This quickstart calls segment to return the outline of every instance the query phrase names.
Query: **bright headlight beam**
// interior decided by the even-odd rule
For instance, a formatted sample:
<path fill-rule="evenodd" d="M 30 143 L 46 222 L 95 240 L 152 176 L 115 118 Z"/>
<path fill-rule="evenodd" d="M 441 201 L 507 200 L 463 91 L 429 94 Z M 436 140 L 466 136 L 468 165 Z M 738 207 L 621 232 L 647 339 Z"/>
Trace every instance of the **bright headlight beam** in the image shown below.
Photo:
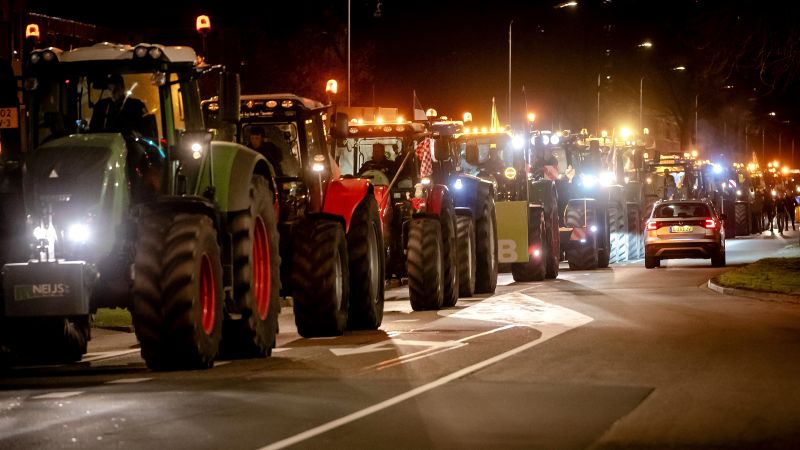
<path fill-rule="evenodd" d="M 87 225 L 78 223 L 79 224 L 74 224 L 69 227 L 67 233 L 68 240 L 79 243 L 83 243 L 89 240 L 91 236 L 90 230 Z"/>

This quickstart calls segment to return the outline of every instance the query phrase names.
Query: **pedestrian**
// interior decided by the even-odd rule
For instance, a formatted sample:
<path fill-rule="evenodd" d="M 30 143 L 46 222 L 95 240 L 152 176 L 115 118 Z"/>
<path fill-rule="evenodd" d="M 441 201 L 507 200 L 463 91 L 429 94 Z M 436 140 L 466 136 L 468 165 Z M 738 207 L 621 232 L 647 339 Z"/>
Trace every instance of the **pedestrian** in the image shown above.
<path fill-rule="evenodd" d="M 775 194 L 770 195 L 765 195 L 764 204 L 764 214 L 767 219 L 767 224 L 771 234 L 774 234 L 773 227 L 773 220 L 776 214 L 775 200 Z"/>
<path fill-rule="evenodd" d="M 797 199 L 795 197 L 791 192 L 787 190 L 784 200 L 784 204 L 787 211 L 787 218 L 786 231 L 788 231 L 788 220 L 791 220 L 792 226 L 792 230 L 795 231 L 796 230 L 795 223 L 796 208 L 798 205 Z"/>
<path fill-rule="evenodd" d="M 778 191 L 775 203 L 776 215 L 777 223 L 777 227 L 780 235 L 782 236 L 785 229 L 787 225 L 787 220 L 788 214 L 786 209 L 786 205 L 784 201 L 784 196 Z"/>

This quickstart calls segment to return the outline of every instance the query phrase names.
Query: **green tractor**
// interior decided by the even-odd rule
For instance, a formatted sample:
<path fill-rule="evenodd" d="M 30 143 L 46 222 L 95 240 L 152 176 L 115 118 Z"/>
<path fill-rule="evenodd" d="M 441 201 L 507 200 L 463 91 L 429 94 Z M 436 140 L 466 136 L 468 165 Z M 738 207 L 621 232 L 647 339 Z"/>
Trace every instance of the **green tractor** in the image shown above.
<path fill-rule="evenodd" d="M 30 151 L 26 158 L 25 199 L 30 237 L 30 259 L 3 266 L 3 339 L 15 357 L 67 361 L 79 360 L 86 351 L 93 313 L 100 307 L 130 308 L 143 359 L 153 369 L 211 368 L 222 347 L 238 355 L 270 355 L 275 344 L 280 289 L 278 239 L 269 164 L 263 156 L 235 143 L 213 141 L 203 122 L 198 80 L 222 68 L 197 65 L 196 53 L 190 48 L 143 44 L 134 46 L 103 43 L 67 51 L 51 48 L 33 51 L 29 57 L 26 83 L 30 117 Z M 226 123 L 237 123 L 239 116 L 239 76 L 221 70 L 219 118 Z"/>
<path fill-rule="evenodd" d="M 557 278 L 559 270 L 559 256 L 557 195 L 553 181 L 532 170 L 532 155 L 527 134 L 515 134 L 506 129 L 465 128 L 454 136 L 459 158 L 459 170 L 463 175 L 491 181 L 494 186 L 497 229 L 497 262 L 502 265 L 509 264 L 513 279 L 518 282 L 535 281 Z M 478 245 L 482 245 L 483 239 L 477 239 Z"/>

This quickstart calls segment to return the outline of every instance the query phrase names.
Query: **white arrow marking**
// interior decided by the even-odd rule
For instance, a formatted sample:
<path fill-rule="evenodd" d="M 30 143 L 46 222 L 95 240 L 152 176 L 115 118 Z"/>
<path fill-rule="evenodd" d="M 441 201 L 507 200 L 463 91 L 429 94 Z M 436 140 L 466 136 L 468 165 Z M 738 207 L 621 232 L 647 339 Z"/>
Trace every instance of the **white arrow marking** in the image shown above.
<path fill-rule="evenodd" d="M 573 310 L 545 302 L 520 292 L 512 292 L 491 297 L 479 303 L 447 316 L 449 318 L 476 320 L 504 323 L 535 328 L 546 334 L 550 330 L 560 330 L 574 328 L 590 322 L 592 318 Z"/>
<path fill-rule="evenodd" d="M 397 346 L 416 346 L 432 348 L 442 348 L 460 345 L 457 341 L 427 341 L 415 340 L 393 339 L 383 341 L 354 348 L 331 348 L 330 351 L 337 356 L 346 356 L 391 350 L 395 350 Z"/>
<path fill-rule="evenodd" d="M 64 391 L 62 392 L 54 392 L 31 397 L 33 399 L 61 399 L 75 396 L 79 395 L 83 393 L 83 391 Z"/>

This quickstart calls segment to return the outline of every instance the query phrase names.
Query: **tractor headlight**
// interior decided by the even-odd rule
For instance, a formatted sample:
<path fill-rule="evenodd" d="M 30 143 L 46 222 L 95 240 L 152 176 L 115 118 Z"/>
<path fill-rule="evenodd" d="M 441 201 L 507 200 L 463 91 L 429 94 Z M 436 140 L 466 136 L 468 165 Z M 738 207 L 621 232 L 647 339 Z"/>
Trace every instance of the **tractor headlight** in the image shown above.
<path fill-rule="evenodd" d="M 595 233 L 597 232 L 597 226 L 595 225 L 591 225 L 590 228 L 590 232 Z"/>
<path fill-rule="evenodd" d="M 591 188 L 597 183 L 597 178 L 593 175 L 584 174 L 581 178 L 583 186 Z"/>
<path fill-rule="evenodd" d="M 600 184 L 603 186 L 609 186 L 613 184 L 616 180 L 616 178 L 613 172 L 605 172 L 600 175 Z"/>
<path fill-rule="evenodd" d="M 138 58 L 143 58 L 147 56 L 148 50 L 148 48 L 144 46 L 137 46 L 134 50 L 134 56 Z"/>
<path fill-rule="evenodd" d="M 47 230 L 40 226 L 36 226 L 33 231 L 33 235 L 36 240 L 42 240 L 47 238 Z"/>
<path fill-rule="evenodd" d="M 78 243 L 84 243 L 88 241 L 91 237 L 91 231 L 88 225 L 80 223 L 77 223 L 70 226 L 67 231 L 67 236 L 68 240 Z"/>
<path fill-rule="evenodd" d="M 524 146 L 524 138 L 520 135 L 515 135 L 512 139 L 512 145 L 515 150 L 521 150 Z"/>
<path fill-rule="evenodd" d="M 36 52 L 38 53 L 32 53 L 30 57 L 30 62 L 34 64 L 38 63 L 40 61 L 41 57 L 40 53 Z"/>
<path fill-rule="evenodd" d="M 504 172 L 505 177 L 510 180 L 516 179 L 515 178 L 517 173 L 515 168 L 513 167 L 507 167 Z"/>
<path fill-rule="evenodd" d="M 556 145 L 558 144 L 560 140 L 558 135 L 554 135 L 550 137 L 550 142 L 552 145 Z"/>
<path fill-rule="evenodd" d="M 151 58 L 155 59 L 159 59 L 163 56 L 163 52 L 160 48 L 156 47 L 151 47 L 148 52 L 148 54 Z"/>
<path fill-rule="evenodd" d="M 193 143 L 191 146 L 192 156 L 194 160 L 200 159 L 202 156 L 203 151 L 203 146 L 199 143 Z"/>
<path fill-rule="evenodd" d="M 427 186 L 431 184 L 431 182 L 430 178 L 426 177 L 425 177 L 420 180 L 420 181 L 423 186 Z"/>
<path fill-rule="evenodd" d="M 462 181 L 461 179 L 457 179 L 454 184 L 454 188 L 457 190 L 463 189 L 462 188 L 463 186 Z"/>
<path fill-rule="evenodd" d="M 551 141 L 551 139 L 549 135 L 542 135 L 542 143 L 545 145 L 549 145 L 549 144 Z"/>

